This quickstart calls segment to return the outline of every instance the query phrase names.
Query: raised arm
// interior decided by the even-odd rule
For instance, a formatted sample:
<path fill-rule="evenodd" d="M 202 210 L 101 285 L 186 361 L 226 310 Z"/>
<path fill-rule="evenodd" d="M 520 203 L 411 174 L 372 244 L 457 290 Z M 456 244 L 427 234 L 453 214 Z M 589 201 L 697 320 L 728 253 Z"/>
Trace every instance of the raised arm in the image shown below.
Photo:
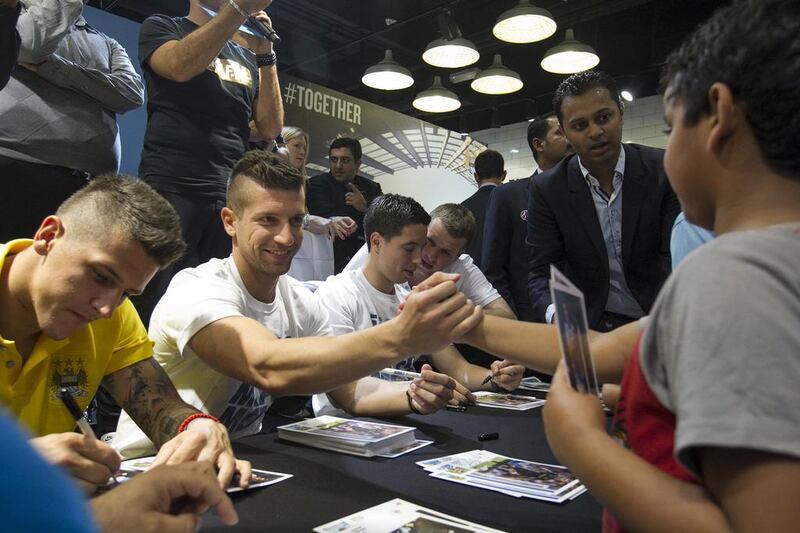
<path fill-rule="evenodd" d="M 284 120 L 284 111 L 277 71 L 277 63 L 259 68 L 259 90 L 253 113 L 253 117 L 260 134 L 267 139 L 275 139 L 282 131 Z M 252 49 L 259 55 L 273 53 L 272 41 L 262 38 L 257 38 Z M 271 25 L 270 19 L 264 12 L 260 12 L 256 17 Z"/>
<path fill-rule="evenodd" d="M 168 41 L 155 50 L 147 59 L 147 64 L 157 74 L 165 78 L 178 82 L 186 82 L 201 74 L 216 57 L 226 43 L 238 29 L 245 19 L 231 5 L 224 3 L 222 8 L 217 15 L 208 22 L 182 39 Z M 272 2 L 265 0 L 237 0 L 238 4 L 246 13 L 258 12 Z"/>

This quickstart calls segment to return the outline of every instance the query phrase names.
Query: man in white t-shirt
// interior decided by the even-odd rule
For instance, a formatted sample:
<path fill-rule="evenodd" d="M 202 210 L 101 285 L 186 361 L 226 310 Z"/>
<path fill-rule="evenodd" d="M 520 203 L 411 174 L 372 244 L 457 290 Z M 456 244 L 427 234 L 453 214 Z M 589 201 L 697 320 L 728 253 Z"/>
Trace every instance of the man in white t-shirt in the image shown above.
<path fill-rule="evenodd" d="M 454 289 L 455 276 L 442 276 L 427 285 L 434 287 L 411 295 L 397 319 L 367 331 L 332 337 L 325 310 L 300 283 L 285 275 L 302 239 L 302 224 L 305 206 L 302 175 L 276 156 L 262 151 L 250 152 L 235 166 L 228 188 L 227 205 L 222 211 L 222 223 L 234 242 L 232 256 L 222 260 L 215 259 L 177 274 L 153 313 L 149 333 L 155 344 L 155 357 L 171 377 L 185 401 L 221 419 L 234 438 L 257 432 L 273 396 L 314 393 L 330 390 L 385 367 L 406 356 L 439 348 L 465 333 L 481 320 L 481 312 Z M 128 416 L 121 417 L 114 443 L 126 456 L 150 452 L 151 445 Z M 441 403 L 439 396 L 451 397 L 454 384 L 450 381 L 425 384 Z"/>
<path fill-rule="evenodd" d="M 369 255 L 363 268 L 346 270 L 323 283 L 315 294 L 329 313 L 331 326 L 336 334 L 369 329 L 393 318 L 408 294 L 408 285 L 421 261 L 422 249 L 427 241 L 427 233 L 430 217 L 414 199 L 394 194 L 386 194 L 372 201 L 363 219 Z M 365 415 L 388 415 L 411 411 L 428 412 L 418 400 L 421 393 L 420 383 L 415 381 L 410 384 L 383 382 L 375 378 L 363 378 L 328 393 L 328 397 L 334 405 L 354 414 Z M 499 388 L 512 391 L 517 387 L 524 372 L 523 367 L 502 361 L 495 361 L 490 370 L 468 363 L 456 350 L 434 352 L 432 359 L 434 367 L 443 373 L 456 379 L 455 399 L 460 402 L 475 402 L 470 390 Z M 322 411 L 329 409 L 324 398 L 320 395 L 315 398 L 315 410 Z M 431 367 L 425 364 L 422 369 L 423 376 L 433 380 Z M 412 370 L 411 358 L 397 367 Z M 491 382 L 484 381 L 490 375 Z"/>
<path fill-rule="evenodd" d="M 431 213 L 431 220 L 427 229 L 427 239 L 423 247 L 420 261 L 410 282 L 412 286 L 417 286 L 436 272 L 454 273 L 460 275 L 455 287 L 475 304 L 481 306 L 486 314 L 511 319 L 516 319 L 514 312 L 506 301 L 493 286 L 473 261 L 470 255 L 463 253 L 474 237 L 477 230 L 475 218 L 467 208 L 459 204 L 447 203 L 436 207 Z M 456 346 L 447 346 L 444 351 L 464 356 L 469 362 L 488 368 L 497 358 L 472 346 L 460 344 Z M 365 244 L 347 265 L 346 269 L 357 269 L 365 266 L 369 254 Z"/>
<path fill-rule="evenodd" d="M 430 213 L 431 221 L 428 226 L 426 241 L 422 249 L 421 258 L 409 283 L 413 286 L 418 285 L 436 272 L 455 273 L 460 276 L 456 284 L 458 290 L 474 303 L 481 306 L 485 313 L 505 318 L 516 319 L 515 315 L 508 304 L 474 263 L 471 257 L 463 252 L 474 237 L 477 226 L 473 215 L 469 210 L 458 204 L 449 203 L 440 205 Z M 346 266 L 344 270 L 353 270 L 363 268 L 370 254 L 365 244 Z"/>

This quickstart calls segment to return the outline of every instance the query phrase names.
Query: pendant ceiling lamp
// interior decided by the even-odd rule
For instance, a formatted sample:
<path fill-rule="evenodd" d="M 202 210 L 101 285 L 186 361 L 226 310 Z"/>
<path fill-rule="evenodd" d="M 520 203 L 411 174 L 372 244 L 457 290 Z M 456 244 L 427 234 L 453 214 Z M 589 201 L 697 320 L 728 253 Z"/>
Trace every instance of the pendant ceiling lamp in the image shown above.
<path fill-rule="evenodd" d="M 495 54 L 493 65 L 479 73 L 471 83 L 471 88 L 479 93 L 495 95 L 512 93 L 520 90 L 523 86 L 520 75 L 506 67 L 502 63 L 500 54 Z"/>
<path fill-rule="evenodd" d="M 386 50 L 384 59 L 378 63 L 368 68 L 362 77 L 362 82 L 369 87 L 382 90 L 395 90 L 404 89 L 411 86 L 414 82 L 413 78 L 409 70 L 401 66 L 393 59 L 391 50 Z"/>
<path fill-rule="evenodd" d="M 599 63 L 600 59 L 593 48 L 576 40 L 572 29 L 567 29 L 564 41 L 548 50 L 541 62 L 541 67 L 546 71 L 558 74 L 571 74 L 587 70 L 593 68 Z"/>
<path fill-rule="evenodd" d="M 417 110 L 433 113 L 440 113 L 454 111 L 460 107 L 461 103 L 457 95 L 453 92 L 443 87 L 440 76 L 435 76 L 434 81 L 431 87 L 417 94 L 412 104 Z"/>
<path fill-rule="evenodd" d="M 529 0 L 521 0 L 519 5 L 501 14 L 492 30 L 494 36 L 500 40 L 516 44 L 537 42 L 552 36 L 556 31 L 557 25 L 552 15 L 546 10 L 531 5 Z"/>
<path fill-rule="evenodd" d="M 472 64 L 478 61 L 480 55 L 474 43 L 462 37 L 460 30 L 453 20 L 449 10 L 443 10 L 438 17 L 438 21 L 442 37 L 429 43 L 422 55 L 423 60 L 430 65 L 443 68 L 461 68 Z"/>

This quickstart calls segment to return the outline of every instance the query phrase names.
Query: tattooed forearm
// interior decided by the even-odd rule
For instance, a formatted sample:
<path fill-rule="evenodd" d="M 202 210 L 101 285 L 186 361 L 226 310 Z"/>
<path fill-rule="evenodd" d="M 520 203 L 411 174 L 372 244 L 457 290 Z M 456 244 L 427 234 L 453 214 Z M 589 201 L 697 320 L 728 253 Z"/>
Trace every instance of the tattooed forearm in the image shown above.
<path fill-rule="evenodd" d="M 152 357 L 113 373 L 105 377 L 104 384 L 115 399 L 158 448 L 177 434 L 178 427 L 185 418 L 198 411 L 181 399 L 168 376 Z"/>

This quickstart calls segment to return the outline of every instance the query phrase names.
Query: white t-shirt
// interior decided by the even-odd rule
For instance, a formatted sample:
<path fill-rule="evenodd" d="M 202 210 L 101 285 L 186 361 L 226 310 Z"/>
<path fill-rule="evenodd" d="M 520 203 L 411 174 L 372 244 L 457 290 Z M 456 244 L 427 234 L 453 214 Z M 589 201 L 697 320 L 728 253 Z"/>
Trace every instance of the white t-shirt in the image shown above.
<path fill-rule="evenodd" d="M 472 257 L 466 254 L 461 255 L 441 271 L 445 273 L 459 273 L 460 277 L 455 287 L 476 305 L 486 306 L 501 296 L 481 271 L 474 263 Z M 361 269 L 366 265 L 368 254 L 366 243 L 359 250 L 345 267 L 344 271 Z M 403 292 L 407 293 L 410 289 L 406 283 Z"/>
<path fill-rule="evenodd" d="M 328 314 L 331 327 L 336 336 L 366 329 L 392 319 L 398 315 L 400 304 L 407 294 L 399 284 L 395 286 L 395 294 L 386 294 L 373 287 L 365 277 L 363 269 L 345 270 L 338 275 L 329 277 L 316 291 L 315 295 Z M 317 415 L 333 413 L 326 394 L 318 394 L 313 397 L 314 410 Z M 396 368 L 413 371 L 413 356 L 396 364 Z"/>
<path fill-rule="evenodd" d="M 197 267 L 183 270 L 174 277 L 164 295 L 154 310 L 150 323 L 149 336 L 155 342 L 154 356 L 170 377 L 183 400 L 200 410 L 218 418 L 226 425 L 232 439 L 256 433 L 260 430 L 261 421 L 272 400 L 266 392 L 223 374 L 208 365 L 192 351 L 188 343 L 196 333 L 207 325 L 224 318 L 241 316 L 255 319 L 279 338 L 321 336 L 332 334 L 325 311 L 313 295 L 296 280 L 286 275 L 279 278 L 273 303 L 265 303 L 254 298 L 245 288 L 232 257 L 224 259 L 213 259 Z M 132 456 L 155 451 L 152 444 L 124 411 L 121 416 L 113 443 L 124 456 Z"/>

